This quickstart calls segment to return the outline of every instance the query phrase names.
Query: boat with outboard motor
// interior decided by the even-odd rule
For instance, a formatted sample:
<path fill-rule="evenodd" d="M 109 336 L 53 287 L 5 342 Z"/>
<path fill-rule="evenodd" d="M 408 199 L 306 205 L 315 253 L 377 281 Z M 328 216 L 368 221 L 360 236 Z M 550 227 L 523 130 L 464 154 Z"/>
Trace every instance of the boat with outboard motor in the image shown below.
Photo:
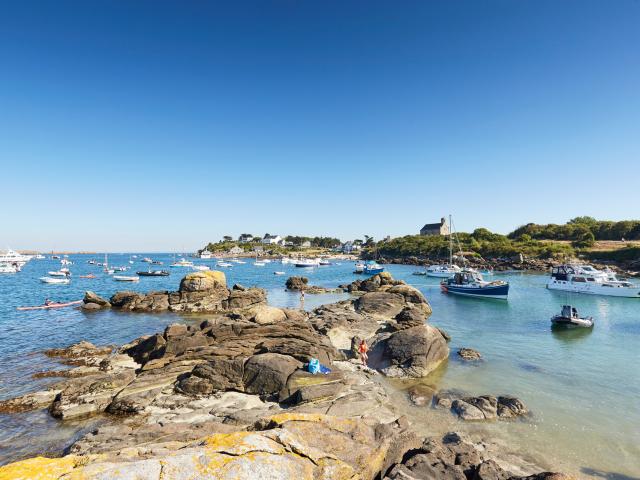
<path fill-rule="evenodd" d="M 481 298 L 490 298 L 507 300 L 509 288 L 509 282 L 499 281 L 488 282 L 483 279 L 481 274 L 476 271 L 464 270 L 461 272 L 457 273 L 452 277 L 441 282 L 441 289 L 444 293 L 448 293 L 465 296 Z"/>
<path fill-rule="evenodd" d="M 581 317 L 579 316 L 576 308 L 569 305 L 563 305 L 560 314 L 551 317 L 551 322 L 553 327 L 573 327 L 592 328 L 594 325 L 594 321 L 592 317 Z"/>
<path fill-rule="evenodd" d="M 558 266 L 552 268 L 551 276 L 547 284 L 548 289 L 585 294 L 635 298 L 640 298 L 640 287 L 624 280 L 619 280 L 613 271 L 602 271 L 588 265 L 574 264 L 566 264 Z"/>
<path fill-rule="evenodd" d="M 353 273 L 357 274 L 361 274 L 364 272 L 365 264 L 361 262 L 359 262 L 355 264 L 355 270 Z"/>
<path fill-rule="evenodd" d="M 21 271 L 21 266 L 17 263 L 10 264 L 8 263 L 0 263 L 0 273 L 17 273 Z"/>
<path fill-rule="evenodd" d="M 301 259 L 295 261 L 295 267 L 302 268 L 316 267 L 320 264 L 318 259 Z"/>

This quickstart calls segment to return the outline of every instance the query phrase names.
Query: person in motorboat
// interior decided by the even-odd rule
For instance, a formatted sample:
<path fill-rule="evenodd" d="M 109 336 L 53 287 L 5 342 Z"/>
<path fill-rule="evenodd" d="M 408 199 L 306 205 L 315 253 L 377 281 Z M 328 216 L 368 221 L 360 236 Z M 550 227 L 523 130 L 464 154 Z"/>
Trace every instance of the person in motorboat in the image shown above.
<path fill-rule="evenodd" d="M 572 307 L 571 313 L 572 311 L 572 317 L 575 318 L 579 318 L 577 310 L 575 307 Z"/>

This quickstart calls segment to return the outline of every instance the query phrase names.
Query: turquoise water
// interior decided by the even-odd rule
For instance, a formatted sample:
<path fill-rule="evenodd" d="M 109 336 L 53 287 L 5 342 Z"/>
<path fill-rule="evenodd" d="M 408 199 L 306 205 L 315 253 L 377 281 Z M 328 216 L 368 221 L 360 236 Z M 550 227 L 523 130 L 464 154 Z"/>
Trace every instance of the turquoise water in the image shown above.
<path fill-rule="evenodd" d="M 461 388 L 473 393 L 513 394 L 523 399 L 534 413 L 526 422 L 465 425 L 459 427 L 472 431 L 487 432 L 540 463 L 560 466 L 586 476 L 626 479 L 640 477 L 640 300 L 632 299 L 574 295 L 569 299 L 566 294 L 545 290 L 546 276 L 529 274 L 506 274 L 499 277 L 512 283 L 508 302 L 453 297 L 440 293 L 436 280 L 412 275 L 413 267 L 390 265 L 388 269 L 393 275 L 419 288 L 431 302 L 434 312 L 430 322 L 447 330 L 452 336 L 452 353 L 462 346 L 476 348 L 486 359 L 478 365 L 463 364 L 453 355 L 448 363 L 432 380 L 440 388 Z M 71 256 L 73 279 L 69 286 L 44 285 L 37 279 L 48 271 L 59 268 L 59 261 L 33 259 L 19 275 L 0 275 L 0 399 L 37 389 L 53 379 L 33 380 L 30 375 L 41 370 L 60 367 L 39 353 L 44 349 L 62 346 L 84 339 L 100 345 L 123 343 L 141 335 L 152 333 L 182 318 L 172 314 L 150 315 L 105 311 L 86 314 L 76 309 L 18 312 L 16 306 L 41 304 L 46 297 L 59 301 L 80 299 L 86 289 L 107 296 L 118 290 L 175 290 L 187 269 L 174 268 L 170 277 L 142 278 L 138 284 L 122 284 L 101 273 L 100 268 L 85 263 L 92 256 Z M 62 424 L 40 413 L 0 417 L 0 463 L 39 451 L 58 448 L 88 425 L 84 423 Z M 332 287 L 355 280 L 352 263 L 305 270 L 274 263 L 257 268 L 248 262 L 225 270 L 229 285 L 235 282 L 268 289 L 270 303 L 279 306 L 299 306 L 299 296 L 284 291 L 284 281 L 293 274 L 309 276 L 311 284 Z M 580 330 L 557 332 L 551 331 L 549 319 L 568 299 L 582 313 L 591 315 L 597 320 L 593 331 Z M 305 309 L 347 297 L 343 295 L 307 295 Z M 111 265 L 128 265 L 129 255 L 109 255 Z M 165 261 L 165 269 L 172 259 L 169 255 L 147 255 Z M 97 275 L 96 280 L 81 279 L 77 276 L 92 272 Z M 146 269 L 147 265 L 136 260 L 132 270 Z M 274 276 L 274 270 L 286 270 L 287 276 Z M 215 261 L 196 260 L 196 263 L 215 265 Z"/>

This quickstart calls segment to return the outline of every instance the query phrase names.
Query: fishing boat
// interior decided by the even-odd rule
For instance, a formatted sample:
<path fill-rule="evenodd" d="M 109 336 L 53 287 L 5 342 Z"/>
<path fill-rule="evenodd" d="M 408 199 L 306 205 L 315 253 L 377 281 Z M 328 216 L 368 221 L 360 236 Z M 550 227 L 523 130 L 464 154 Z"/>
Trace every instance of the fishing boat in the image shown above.
<path fill-rule="evenodd" d="M 509 283 L 502 281 L 497 281 L 489 282 L 485 281 L 479 272 L 464 270 L 461 272 L 457 273 L 451 278 L 446 279 L 441 282 L 441 289 L 444 293 L 448 293 L 465 296 L 481 298 L 507 299 L 509 288 Z"/>
<path fill-rule="evenodd" d="M 67 278 L 60 278 L 44 277 L 40 277 L 40 281 L 44 283 L 51 284 L 69 284 L 71 279 Z"/>
<path fill-rule="evenodd" d="M 113 278 L 114 280 L 122 282 L 138 282 L 140 277 L 136 276 L 128 276 L 114 275 Z"/>
<path fill-rule="evenodd" d="M 566 264 L 552 268 L 551 276 L 547 284 L 548 289 L 585 294 L 635 298 L 640 298 L 640 288 L 630 282 L 617 279 L 615 273 L 608 271 L 600 271 L 589 265 L 571 264 Z"/>
<path fill-rule="evenodd" d="M 21 267 L 16 263 L 17 264 L 0 263 L 0 273 L 16 273 L 20 271 L 21 271 Z"/>
<path fill-rule="evenodd" d="M 569 305 L 563 305 L 560 314 L 554 315 L 551 319 L 552 326 L 555 327 L 571 328 L 575 327 L 590 328 L 594 327 L 594 321 L 592 317 L 581 317 L 579 316 L 576 308 Z"/>
<path fill-rule="evenodd" d="M 140 271 L 136 272 L 137 276 L 156 277 L 169 276 L 171 272 L 164 270 L 150 270 L 146 271 Z"/>
<path fill-rule="evenodd" d="M 16 309 L 22 311 L 31 310 L 35 310 L 54 309 L 67 307 L 80 304 L 83 302 L 80 299 L 79 301 L 65 302 L 56 302 L 46 303 L 40 306 L 34 306 L 16 307 Z"/>
<path fill-rule="evenodd" d="M 363 273 L 367 275 L 372 275 L 376 274 L 381 273 L 384 271 L 384 267 L 383 267 L 376 262 L 374 261 L 370 261 L 365 264 L 364 268 Z"/>
<path fill-rule="evenodd" d="M 306 268 L 315 267 L 319 266 L 319 261 L 316 259 L 301 259 L 295 261 L 294 266 L 300 268 Z"/>

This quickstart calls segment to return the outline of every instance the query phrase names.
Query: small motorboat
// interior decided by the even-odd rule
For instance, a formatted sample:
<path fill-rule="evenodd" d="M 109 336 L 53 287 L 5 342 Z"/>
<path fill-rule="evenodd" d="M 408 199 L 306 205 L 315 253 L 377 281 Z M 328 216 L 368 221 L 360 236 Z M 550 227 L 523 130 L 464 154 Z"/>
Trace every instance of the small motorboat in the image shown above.
<path fill-rule="evenodd" d="M 252 264 L 255 266 L 260 267 L 264 267 L 266 264 L 265 263 L 260 261 L 257 261 Z"/>
<path fill-rule="evenodd" d="M 150 270 L 148 271 L 139 271 L 135 273 L 139 276 L 154 277 L 158 277 L 169 276 L 171 272 L 164 270 Z"/>
<path fill-rule="evenodd" d="M 411 274 L 417 276 L 426 276 L 427 274 L 427 272 L 425 271 L 415 271 Z"/>
<path fill-rule="evenodd" d="M 71 279 L 67 278 L 60 278 L 44 277 L 40 277 L 40 281 L 44 283 L 51 284 L 69 284 Z"/>
<path fill-rule="evenodd" d="M 57 271 L 49 271 L 46 273 L 50 276 L 55 277 L 64 277 L 69 276 L 71 275 L 69 269 L 65 268 L 63 268 Z"/>
<path fill-rule="evenodd" d="M 360 262 L 355 264 L 355 269 L 354 273 L 357 274 L 361 274 L 364 272 L 365 264 Z"/>
<path fill-rule="evenodd" d="M 563 327 L 570 328 L 574 327 L 591 328 L 594 326 L 594 321 L 592 317 L 581 317 L 579 316 L 576 308 L 569 305 L 563 305 L 560 314 L 551 317 L 551 322 L 553 327 Z"/>
<path fill-rule="evenodd" d="M 210 267 L 206 265 L 194 265 L 193 268 L 194 270 L 199 271 L 206 271 L 210 270 Z"/>
<path fill-rule="evenodd" d="M 155 260 L 151 262 L 152 264 L 157 265 L 163 265 L 163 263 L 164 262 Z"/>
<path fill-rule="evenodd" d="M 326 259 L 322 259 L 319 261 L 319 265 L 322 266 L 330 266 L 331 264 L 332 263 L 328 260 Z"/>
<path fill-rule="evenodd" d="M 96 261 L 94 260 L 88 260 L 87 263 L 91 265 L 95 265 L 96 263 Z"/>
<path fill-rule="evenodd" d="M 193 267 L 194 263 L 183 258 L 178 261 L 171 264 L 170 267 Z"/>
<path fill-rule="evenodd" d="M 117 267 L 113 267 L 114 272 L 123 272 L 127 270 L 127 267 L 123 266 L 115 266 Z"/>
<path fill-rule="evenodd" d="M 92 274 L 87 274 L 89 275 L 80 275 L 79 278 L 91 279 L 95 279 L 96 277 L 96 276 Z"/>
<path fill-rule="evenodd" d="M 246 264 L 246 262 L 241 260 L 236 260 L 235 263 L 238 264 Z"/>
<path fill-rule="evenodd" d="M 150 258 L 146 257 L 141 260 L 141 261 L 147 263 L 151 263 L 154 261 Z"/>
<path fill-rule="evenodd" d="M 219 267 L 228 268 L 234 266 L 231 263 L 227 262 L 218 262 L 217 265 Z"/>
<path fill-rule="evenodd" d="M 140 277 L 136 276 L 130 276 L 114 275 L 113 278 L 114 280 L 124 282 L 138 282 Z"/>
<path fill-rule="evenodd" d="M 285 272 L 283 271 L 274 271 L 274 275 L 285 275 Z"/>
<path fill-rule="evenodd" d="M 62 259 L 61 262 L 62 265 L 71 265 L 74 263 L 66 259 Z"/>
<path fill-rule="evenodd" d="M 51 309 L 62 308 L 80 304 L 83 302 L 80 299 L 79 301 L 65 302 L 56 302 L 46 303 L 40 306 L 33 306 L 17 307 L 16 309 L 21 311 L 30 310 L 36 310 Z"/>

